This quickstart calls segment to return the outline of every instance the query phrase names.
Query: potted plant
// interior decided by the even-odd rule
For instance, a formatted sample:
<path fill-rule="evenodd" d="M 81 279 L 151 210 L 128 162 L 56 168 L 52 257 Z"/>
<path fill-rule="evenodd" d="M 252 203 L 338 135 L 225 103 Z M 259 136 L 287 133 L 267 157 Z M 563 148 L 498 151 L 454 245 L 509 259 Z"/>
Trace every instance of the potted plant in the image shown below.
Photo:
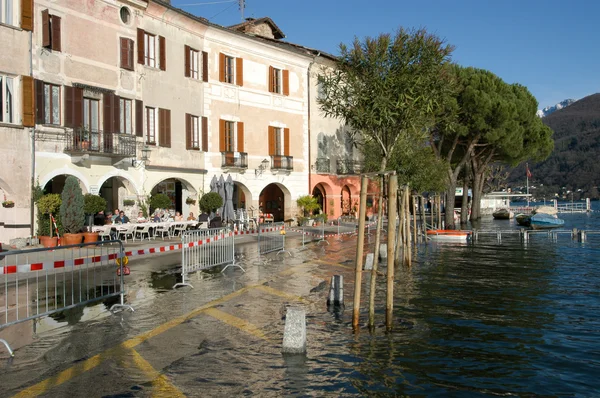
<path fill-rule="evenodd" d="M 98 241 L 98 232 L 92 232 L 91 226 L 92 224 L 94 215 L 101 211 L 104 211 L 106 208 L 106 200 L 98 195 L 88 194 L 84 194 L 84 211 L 88 218 L 89 222 L 89 230 L 83 233 L 84 243 L 89 243 Z"/>
<path fill-rule="evenodd" d="M 3 203 L 2 201 L 2 206 L 6 208 L 10 208 L 14 207 L 15 202 L 11 200 L 7 200 L 5 196 Z"/>
<path fill-rule="evenodd" d="M 210 192 L 203 195 L 199 201 L 199 205 L 201 210 L 206 213 L 210 213 L 214 212 L 218 209 L 223 206 L 223 199 L 218 193 L 214 192 Z"/>
<path fill-rule="evenodd" d="M 169 209 L 173 207 L 172 202 L 170 197 L 165 194 L 161 193 L 157 193 L 157 194 L 152 195 L 149 200 L 150 207 L 152 211 L 156 209 Z"/>
<path fill-rule="evenodd" d="M 196 204 L 196 200 L 195 199 L 191 197 L 187 197 L 186 202 L 186 204 L 190 205 L 194 205 Z"/>
<path fill-rule="evenodd" d="M 126 206 L 131 206 L 135 205 L 135 200 L 131 199 L 124 199 L 123 201 L 123 205 Z"/>
<path fill-rule="evenodd" d="M 320 209 L 320 206 L 318 202 L 317 198 L 311 195 L 305 195 L 299 197 L 296 202 L 298 206 L 301 210 L 303 217 L 308 217 L 312 215 L 314 211 Z M 306 219 L 308 226 L 312 226 L 314 222 L 313 218 Z"/>
<path fill-rule="evenodd" d="M 77 178 L 69 175 L 66 180 L 61 196 L 60 214 L 63 226 L 65 232 L 64 237 L 66 245 L 80 244 L 83 238 L 81 234 L 85 221 L 84 204 L 84 198 Z"/>
<path fill-rule="evenodd" d="M 60 194 L 48 194 L 40 197 L 36 202 L 38 210 L 37 219 L 37 234 L 41 244 L 45 247 L 56 247 L 58 242 L 58 237 L 54 236 L 55 227 L 52 222 L 53 214 L 55 214 L 60 207 L 62 202 Z M 62 229 L 60 218 L 57 214 L 56 227 L 62 233 Z"/>

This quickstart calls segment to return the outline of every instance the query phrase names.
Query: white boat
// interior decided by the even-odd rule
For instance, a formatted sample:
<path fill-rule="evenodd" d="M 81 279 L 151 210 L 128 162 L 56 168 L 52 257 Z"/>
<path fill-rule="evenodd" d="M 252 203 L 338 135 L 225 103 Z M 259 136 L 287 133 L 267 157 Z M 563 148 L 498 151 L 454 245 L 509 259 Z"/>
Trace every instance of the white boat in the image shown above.
<path fill-rule="evenodd" d="M 449 242 L 460 242 L 464 243 L 468 242 L 471 238 L 472 231 L 456 230 L 427 230 L 427 238 L 434 241 Z"/>

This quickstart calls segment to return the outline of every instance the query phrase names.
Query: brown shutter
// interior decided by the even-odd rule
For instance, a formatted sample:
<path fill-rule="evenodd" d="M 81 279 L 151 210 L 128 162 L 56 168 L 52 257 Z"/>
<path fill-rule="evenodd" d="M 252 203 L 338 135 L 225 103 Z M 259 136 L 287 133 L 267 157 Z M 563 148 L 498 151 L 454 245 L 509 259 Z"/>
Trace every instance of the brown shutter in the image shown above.
<path fill-rule="evenodd" d="M 159 53 L 160 61 L 160 70 L 166 71 L 166 42 L 164 37 L 163 36 L 159 36 L 159 49 L 160 55 Z"/>
<path fill-rule="evenodd" d="M 184 60 L 185 58 L 184 67 L 184 73 L 185 77 L 189 77 L 191 76 L 190 69 L 191 69 L 190 64 L 190 47 L 186 45 L 184 47 Z"/>
<path fill-rule="evenodd" d="M 165 110 L 165 129 L 166 147 L 171 148 L 171 111 L 169 110 Z"/>
<path fill-rule="evenodd" d="M 244 152 L 244 123 L 242 122 L 238 122 L 237 125 L 237 142 L 238 146 L 237 148 L 237 152 Z"/>
<path fill-rule="evenodd" d="M 64 123 L 65 127 L 74 127 L 73 117 L 74 119 L 73 111 L 74 107 L 73 106 L 73 92 L 74 88 L 69 86 L 64 86 L 64 96 L 65 100 L 64 105 L 64 112 L 65 116 L 64 119 Z"/>
<path fill-rule="evenodd" d="M 116 95 L 113 94 L 112 97 L 113 102 L 112 105 L 112 109 L 113 115 L 112 119 L 113 125 L 113 132 L 116 133 L 120 133 L 120 97 Z M 124 130 L 123 133 L 125 132 Z"/>
<path fill-rule="evenodd" d="M 38 124 L 43 124 L 45 121 L 45 99 L 44 86 L 44 82 L 36 79 L 35 82 L 35 122 Z"/>
<path fill-rule="evenodd" d="M 282 71 L 283 89 L 283 95 L 288 96 L 289 96 L 289 70 L 284 70 Z"/>
<path fill-rule="evenodd" d="M 73 89 L 73 128 L 79 128 L 83 126 L 83 89 L 75 87 Z"/>
<path fill-rule="evenodd" d="M 284 128 L 284 156 L 290 156 L 289 151 L 290 153 L 290 129 L 288 128 Z"/>
<path fill-rule="evenodd" d="M 34 81 L 32 77 L 28 76 L 22 76 L 22 99 L 23 97 L 22 106 L 22 122 L 23 126 L 28 127 L 34 127 L 35 125 L 34 104 L 35 100 L 34 93 Z"/>
<path fill-rule="evenodd" d="M 52 28 L 51 37 L 52 51 L 61 51 L 61 18 L 53 15 L 51 18 L 51 30 Z"/>
<path fill-rule="evenodd" d="M 21 0 L 21 29 L 29 31 L 33 31 L 33 0 Z"/>
<path fill-rule="evenodd" d="M 165 140 L 164 134 L 165 130 L 164 123 L 165 121 L 164 110 L 160 108 L 158 110 L 158 145 L 163 147 Z"/>
<path fill-rule="evenodd" d="M 50 29 L 50 19 L 49 12 L 47 9 L 42 11 L 42 46 L 45 47 L 49 47 L 51 44 L 50 36 L 51 38 Z"/>
<path fill-rule="evenodd" d="M 208 152 L 208 134 L 207 117 L 202 116 L 202 151 L 207 152 Z"/>
<path fill-rule="evenodd" d="M 269 155 L 274 157 L 275 153 L 275 129 L 273 126 L 269 126 L 268 129 L 268 135 Z"/>
<path fill-rule="evenodd" d="M 137 31 L 137 61 L 140 65 L 145 63 L 145 44 L 144 39 L 145 33 L 143 29 L 138 28 Z"/>
<path fill-rule="evenodd" d="M 113 99 L 114 95 L 110 93 L 103 93 L 103 131 L 106 133 L 114 133 L 113 116 Z"/>
<path fill-rule="evenodd" d="M 274 72 L 274 68 L 271 66 L 269 66 L 268 84 L 268 88 L 269 92 L 274 92 L 273 82 Z"/>
<path fill-rule="evenodd" d="M 219 144 L 220 152 L 224 152 L 226 151 L 225 138 L 225 127 L 226 121 L 220 118 L 219 123 Z"/>
<path fill-rule="evenodd" d="M 225 82 L 225 58 L 226 58 L 225 54 L 221 53 L 219 55 L 219 81 L 221 82 Z"/>
<path fill-rule="evenodd" d="M 135 135 L 139 137 L 143 137 L 143 113 L 144 115 L 143 101 L 135 99 Z"/>
<path fill-rule="evenodd" d="M 239 86 L 243 86 L 243 59 L 241 58 L 236 58 L 236 84 Z"/>
<path fill-rule="evenodd" d="M 191 122 L 191 115 L 186 113 L 185 116 L 185 121 L 186 141 L 186 149 L 188 149 L 188 150 L 192 148 L 192 143 Z"/>
<path fill-rule="evenodd" d="M 202 79 L 204 82 L 208 82 L 208 53 L 204 51 L 202 53 Z"/>
<path fill-rule="evenodd" d="M 129 70 L 133 70 L 133 40 L 126 38 L 121 37 L 120 40 L 120 67 Z"/>

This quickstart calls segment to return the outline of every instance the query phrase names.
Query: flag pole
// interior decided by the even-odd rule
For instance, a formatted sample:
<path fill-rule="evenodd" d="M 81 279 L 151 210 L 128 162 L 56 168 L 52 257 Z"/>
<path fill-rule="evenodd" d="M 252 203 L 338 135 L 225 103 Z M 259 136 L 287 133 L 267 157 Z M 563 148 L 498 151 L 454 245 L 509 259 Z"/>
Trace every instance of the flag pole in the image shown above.
<path fill-rule="evenodd" d="M 527 192 L 526 190 L 527 198 L 527 205 L 528 211 L 530 206 L 529 193 L 529 176 L 530 172 L 528 167 L 528 163 L 526 163 L 526 180 Z"/>

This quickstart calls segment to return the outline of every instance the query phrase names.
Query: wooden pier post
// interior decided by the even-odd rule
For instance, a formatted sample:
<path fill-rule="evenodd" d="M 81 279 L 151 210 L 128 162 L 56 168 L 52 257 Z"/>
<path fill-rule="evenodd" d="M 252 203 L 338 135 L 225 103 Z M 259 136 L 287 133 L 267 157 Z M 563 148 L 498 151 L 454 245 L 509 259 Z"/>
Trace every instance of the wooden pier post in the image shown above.
<path fill-rule="evenodd" d="M 405 213 L 406 229 L 406 259 L 407 257 L 406 265 L 410 267 L 412 263 L 411 235 L 410 232 L 410 212 L 409 208 L 410 204 L 409 188 L 408 185 L 404 189 L 405 205 L 405 209 L 404 207 Z"/>
<path fill-rule="evenodd" d="M 371 275 L 369 295 L 369 315 L 368 324 L 370 328 L 374 326 L 375 322 L 375 300 L 376 284 L 377 272 L 380 254 L 381 235 L 383 210 L 384 184 L 386 176 L 382 174 L 380 184 L 378 204 L 378 209 L 377 226 L 375 242 L 374 255 L 373 267 L 371 270 Z M 389 228 L 389 219 L 388 221 L 388 230 Z M 389 204 L 388 206 L 388 213 L 389 211 Z"/>
<path fill-rule="evenodd" d="M 394 204 L 390 206 L 388 204 L 388 225 L 392 225 L 392 228 L 388 228 L 387 259 L 387 274 L 386 309 L 386 327 L 388 331 L 392 329 L 393 321 L 393 307 L 395 266 L 394 268 L 395 256 L 394 249 L 396 245 L 396 213 L 397 209 L 396 205 L 398 188 L 397 175 L 390 176 L 389 183 L 388 203 Z"/>
<path fill-rule="evenodd" d="M 359 208 L 359 215 L 358 234 L 355 264 L 355 284 L 353 310 L 353 330 L 357 332 L 359 323 L 360 313 L 361 288 L 362 282 L 363 251 L 365 232 L 364 230 L 365 226 L 366 204 L 368 184 L 368 176 L 362 176 L 361 181 L 360 201 Z"/>

